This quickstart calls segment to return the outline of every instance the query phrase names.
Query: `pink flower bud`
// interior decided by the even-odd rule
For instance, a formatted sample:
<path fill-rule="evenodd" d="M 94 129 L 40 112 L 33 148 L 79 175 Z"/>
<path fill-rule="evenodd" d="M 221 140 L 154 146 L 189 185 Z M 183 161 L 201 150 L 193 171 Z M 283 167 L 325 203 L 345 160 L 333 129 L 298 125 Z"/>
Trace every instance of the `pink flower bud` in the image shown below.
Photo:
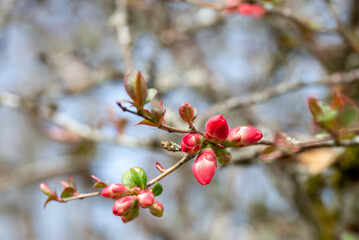
<path fill-rule="evenodd" d="M 139 214 L 139 204 L 137 203 L 135 207 L 129 212 L 125 214 L 121 215 L 121 220 L 124 222 L 122 223 L 126 223 L 136 218 Z"/>
<path fill-rule="evenodd" d="M 202 135 L 198 133 L 189 133 L 182 138 L 181 146 L 181 150 L 186 153 L 191 155 L 194 154 L 200 150 L 201 146 Z"/>
<path fill-rule="evenodd" d="M 210 148 L 205 148 L 198 156 L 193 165 L 192 168 L 194 176 L 199 183 L 203 185 L 206 185 L 210 183 L 215 173 L 217 165 L 215 152 Z"/>
<path fill-rule="evenodd" d="M 115 201 L 114 205 L 113 206 L 113 214 L 117 216 L 119 216 L 126 215 L 132 211 L 137 207 L 135 206 L 139 206 L 135 196 L 125 196 L 127 197 L 123 197 Z"/>
<path fill-rule="evenodd" d="M 244 126 L 242 127 L 238 127 L 231 129 L 230 130 L 229 135 L 227 139 L 229 146 L 234 147 L 241 147 L 251 145 L 257 143 L 263 136 L 262 132 L 259 130 L 251 126 Z"/>
<path fill-rule="evenodd" d="M 238 8 L 238 13 L 242 14 L 240 15 L 256 17 L 257 18 L 263 16 L 265 13 L 265 9 L 260 5 L 255 4 L 243 3 Z"/>
<path fill-rule="evenodd" d="M 222 164 L 226 164 L 230 162 L 232 156 L 230 152 L 226 149 L 225 149 L 220 148 L 216 149 L 216 154 L 218 162 Z"/>
<path fill-rule="evenodd" d="M 224 140 L 228 137 L 229 129 L 226 119 L 222 116 L 224 115 L 214 115 L 216 116 L 212 116 L 207 122 L 205 127 L 206 135 L 206 136 L 208 139 L 220 142 Z"/>
<path fill-rule="evenodd" d="M 141 190 L 139 194 L 137 196 L 137 200 L 142 208 L 147 208 L 151 206 L 154 202 L 154 194 L 152 192 L 145 190 Z"/>
<path fill-rule="evenodd" d="M 107 186 L 102 190 L 101 195 L 103 197 L 109 198 L 116 199 L 130 195 L 134 193 L 134 189 L 126 187 L 126 186 L 120 183 L 114 183 L 116 184 L 111 184 Z"/>
<path fill-rule="evenodd" d="M 151 214 L 157 217 L 162 217 L 164 209 L 163 204 L 160 202 L 156 200 L 154 200 L 154 202 L 149 208 Z"/>

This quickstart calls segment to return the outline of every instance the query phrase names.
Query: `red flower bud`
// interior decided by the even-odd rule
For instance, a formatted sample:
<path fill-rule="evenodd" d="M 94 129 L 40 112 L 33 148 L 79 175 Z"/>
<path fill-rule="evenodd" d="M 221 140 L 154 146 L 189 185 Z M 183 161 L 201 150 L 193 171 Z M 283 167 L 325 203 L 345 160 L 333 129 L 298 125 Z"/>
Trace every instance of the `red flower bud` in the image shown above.
<path fill-rule="evenodd" d="M 123 197 L 115 201 L 114 205 L 113 206 L 113 214 L 117 216 L 127 215 L 137 207 L 139 206 L 139 205 L 136 199 L 136 196 L 125 196 L 127 197 Z"/>
<path fill-rule="evenodd" d="M 186 153 L 191 155 L 194 154 L 200 150 L 201 146 L 202 135 L 198 133 L 189 133 L 182 138 L 181 146 L 181 150 Z"/>
<path fill-rule="evenodd" d="M 154 200 L 154 202 L 149 208 L 151 214 L 157 217 L 162 217 L 164 209 L 163 204 L 160 202 L 156 200 Z"/>
<path fill-rule="evenodd" d="M 217 167 L 216 156 L 214 151 L 210 148 L 205 148 L 198 156 L 193 165 L 192 168 L 194 176 L 199 183 L 203 185 L 206 185 L 210 183 L 215 173 Z"/>
<path fill-rule="evenodd" d="M 226 149 L 218 148 L 216 150 L 216 154 L 218 162 L 222 164 L 226 164 L 230 162 L 232 156 L 230 152 Z"/>
<path fill-rule="evenodd" d="M 224 115 L 214 115 L 216 116 L 212 116 L 207 122 L 205 127 L 206 135 L 206 136 L 208 139 L 220 142 L 224 140 L 228 137 L 229 129 L 226 119 L 222 116 Z"/>
<path fill-rule="evenodd" d="M 126 186 L 120 183 L 114 183 L 116 184 L 111 184 L 107 186 L 102 190 L 101 195 L 103 197 L 109 198 L 116 199 L 130 195 L 135 193 L 135 189 L 126 187 Z"/>
<path fill-rule="evenodd" d="M 141 190 L 139 194 L 137 196 L 137 200 L 142 208 L 147 208 L 151 206 L 154 202 L 154 194 L 152 192 L 145 190 Z"/>
<path fill-rule="evenodd" d="M 259 130 L 251 126 L 244 126 L 242 127 L 238 127 L 231 129 L 230 129 L 228 138 L 227 139 L 228 142 L 231 147 L 241 147 L 251 145 L 257 143 L 263 136 L 262 132 Z"/>
<path fill-rule="evenodd" d="M 265 9 L 260 5 L 255 4 L 243 3 L 238 8 L 238 13 L 242 14 L 240 15 L 256 17 L 257 18 L 263 16 L 265 13 Z"/>

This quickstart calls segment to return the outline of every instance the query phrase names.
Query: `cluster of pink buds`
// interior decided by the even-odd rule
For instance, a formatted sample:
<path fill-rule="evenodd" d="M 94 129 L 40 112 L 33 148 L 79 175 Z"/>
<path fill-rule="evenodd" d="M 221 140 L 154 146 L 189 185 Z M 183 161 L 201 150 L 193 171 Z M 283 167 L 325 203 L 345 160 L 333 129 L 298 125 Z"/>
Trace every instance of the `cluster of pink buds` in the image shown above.
<path fill-rule="evenodd" d="M 228 8 L 225 10 L 229 13 L 232 13 L 236 11 L 240 14 L 245 16 L 249 16 L 253 17 L 258 18 L 262 16 L 266 13 L 265 9 L 260 5 L 256 4 L 244 3 L 242 3 L 242 0 L 229 0 L 227 4 Z"/>
<path fill-rule="evenodd" d="M 143 170 L 139 168 L 133 168 L 124 174 L 123 181 L 125 184 L 120 183 L 116 183 L 108 185 L 101 191 L 101 196 L 104 197 L 114 199 L 116 200 L 113 206 L 113 210 L 112 211 L 115 216 L 120 216 L 124 223 L 128 222 L 134 219 L 138 216 L 139 212 L 139 208 L 148 208 L 151 214 L 157 217 L 162 217 L 164 209 L 162 203 L 154 199 L 156 195 L 157 197 L 162 191 L 162 187 L 158 183 L 152 188 L 148 190 L 141 188 L 145 186 L 142 183 L 145 179 Z"/>
<path fill-rule="evenodd" d="M 206 185 L 210 183 L 216 171 L 217 165 L 217 161 L 222 164 L 230 163 L 231 158 L 231 154 L 227 149 L 227 147 L 233 147 L 237 148 L 251 145 L 257 143 L 263 136 L 261 131 L 251 126 L 236 127 L 230 130 L 226 119 L 221 115 L 215 115 L 208 120 L 205 127 L 205 133 L 203 136 L 199 133 L 189 133 L 183 137 L 181 145 L 181 150 L 188 154 L 195 154 L 199 153 L 192 168 L 194 176 L 199 183 L 203 185 Z"/>

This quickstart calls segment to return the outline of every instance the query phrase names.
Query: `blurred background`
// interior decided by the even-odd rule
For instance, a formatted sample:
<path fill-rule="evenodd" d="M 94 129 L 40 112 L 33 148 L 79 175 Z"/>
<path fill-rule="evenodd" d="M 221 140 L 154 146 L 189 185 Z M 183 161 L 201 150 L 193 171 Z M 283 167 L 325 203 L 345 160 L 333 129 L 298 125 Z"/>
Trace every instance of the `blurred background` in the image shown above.
<path fill-rule="evenodd" d="M 138 165 L 146 171 L 149 179 L 159 174 L 154 165 L 158 160 L 166 168 L 178 161 L 183 154 L 166 152 L 159 144 L 161 140 L 180 143 L 182 135 L 168 133 L 146 126 L 134 126 L 141 118 L 121 111 L 116 105 L 117 100 L 128 99 L 121 80 L 129 69 L 141 70 L 150 86 L 159 89 L 159 94 L 152 103 L 156 106 L 161 98 L 166 109 L 166 123 L 183 128 L 187 127 L 177 114 L 179 106 L 187 100 L 200 111 L 195 125 L 199 129 L 204 131 L 204 123 L 211 114 L 222 113 L 232 127 L 250 124 L 262 130 L 266 140 L 271 140 L 277 130 L 301 141 L 315 138 L 315 129 L 307 104 L 308 97 L 331 101 L 333 87 L 348 95 L 358 104 L 359 98 L 358 78 L 348 84 L 316 85 L 317 81 L 337 72 L 347 72 L 359 67 L 359 0 L 257 1 L 270 10 L 261 19 L 197 6 L 188 2 L 159 0 L 0 0 L 0 240 L 45 239 L 257 239 L 334 239 L 359 240 L 359 148 L 330 148 L 308 152 L 298 158 L 296 162 L 275 161 L 269 164 L 259 161 L 258 154 L 264 146 L 254 146 L 233 151 L 233 163 L 219 169 L 210 185 L 203 187 L 194 179 L 189 162 L 160 182 L 165 190 L 159 198 L 165 209 L 163 218 L 155 218 L 141 208 L 139 218 L 126 224 L 112 214 L 112 200 L 96 197 L 64 203 L 51 202 L 43 209 L 46 197 L 39 189 L 39 183 L 44 182 L 61 192 L 60 181 L 73 176 L 81 193 L 93 192 L 91 174 L 111 183 L 120 182 L 123 172 Z M 233 98 L 247 97 L 279 84 L 302 82 L 308 86 L 244 107 L 212 109 L 211 105 Z M 223 5 L 224 1 L 208 2 Z"/>

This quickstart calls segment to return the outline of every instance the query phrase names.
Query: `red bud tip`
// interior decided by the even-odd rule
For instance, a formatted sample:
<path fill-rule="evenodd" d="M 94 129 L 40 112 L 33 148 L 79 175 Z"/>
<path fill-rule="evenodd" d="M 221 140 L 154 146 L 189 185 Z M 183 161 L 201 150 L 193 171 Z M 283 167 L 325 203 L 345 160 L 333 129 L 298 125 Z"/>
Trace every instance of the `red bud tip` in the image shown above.
<path fill-rule="evenodd" d="M 256 4 L 242 3 L 238 8 L 238 13 L 245 16 L 249 16 L 253 17 L 258 18 L 262 16 L 266 13 L 265 9 L 260 5 Z"/>
<path fill-rule="evenodd" d="M 213 140 L 219 142 L 223 141 L 228 137 L 229 129 L 228 124 L 226 120 L 223 116 L 224 115 L 214 115 L 216 116 L 212 116 L 207 122 L 205 128 L 207 138 L 209 138 L 209 140 Z"/>
<path fill-rule="evenodd" d="M 97 182 L 102 182 L 99 178 L 94 175 L 91 175 L 92 180 L 93 179 Z"/>
<path fill-rule="evenodd" d="M 152 192 L 145 190 L 141 190 L 139 194 L 137 196 L 137 200 L 142 208 L 147 208 L 151 206 L 154 202 L 154 194 Z"/>
<path fill-rule="evenodd" d="M 160 162 L 156 162 L 155 165 L 156 169 L 158 169 L 162 174 L 165 170 Z"/>
<path fill-rule="evenodd" d="M 181 150 L 186 153 L 191 155 L 194 154 L 200 150 L 201 146 L 202 135 L 198 133 L 189 133 L 182 138 L 181 146 Z"/>
<path fill-rule="evenodd" d="M 217 167 L 216 156 L 213 150 L 209 148 L 206 148 L 200 153 L 192 167 L 193 172 L 194 176 L 199 183 L 203 185 L 206 185 L 210 183 L 215 173 Z"/>

